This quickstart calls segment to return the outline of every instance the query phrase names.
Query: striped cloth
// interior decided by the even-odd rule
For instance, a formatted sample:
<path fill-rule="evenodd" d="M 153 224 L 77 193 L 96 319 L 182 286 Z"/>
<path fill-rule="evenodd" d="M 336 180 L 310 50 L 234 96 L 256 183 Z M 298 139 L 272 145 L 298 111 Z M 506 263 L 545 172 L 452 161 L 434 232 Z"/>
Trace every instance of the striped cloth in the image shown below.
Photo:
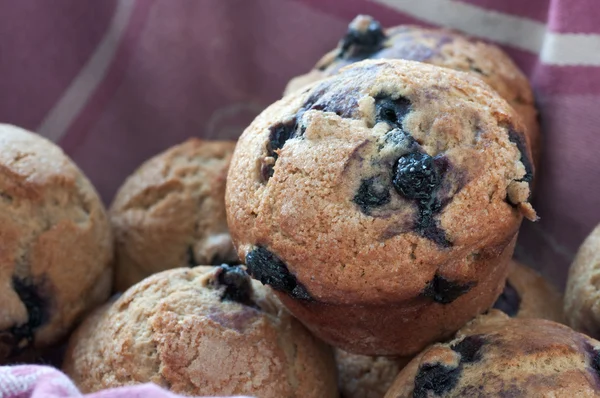
<path fill-rule="evenodd" d="M 35 130 L 59 143 L 89 176 L 108 204 L 123 179 L 146 158 L 192 135 L 210 138 L 236 138 L 259 111 L 279 97 L 288 78 L 307 71 L 323 53 L 336 45 L 351 18 L 360 13 L 369 13 L 388 26 L 407 23 L 450 27 L 501 44 L 532 80 L 541 114 L 544 137 L 542 161 L 535 204 L 542 221 L 524 224 L 516 256 L 563 285 L 568 266 L 581 240 L 600 220 L 600 139 L 596 139 L 600 117 L 600 4 L 595 0 L 344 0 L 342 7 L 339 0 L 114 0 L 92 1 L 68 0 L 0 0 L 0 72 L 1 80 L 0 120 Z"/>
<path fill-rule="evenodd" d="M 558 285 L 564 285 L 567 269 L 579 244 L 600 220 L 600 79 L 600 5 L 597 0 L 343 0 L 114 0 L 90 1 L 70 0 L 1 0 L 0 19 L 0 120 L 34 130 L 59 143 L 89 176 L 108 204 L 123 179 L 146 158 L 188 137 L 236 138 L 262 108 L 279 98 L 289 77 L 308 71 L 322 54 L 335 45 L 356 13 L 369 13 L 387 26 L 405 23 L 450 27 L 500 44 L 515 60 L 532 81 L 539 106 L 544 137 L 543 153 L 534 205 L 542 219 L 537 223 L 524 222 L 516 257 L 552 278 Z"/>

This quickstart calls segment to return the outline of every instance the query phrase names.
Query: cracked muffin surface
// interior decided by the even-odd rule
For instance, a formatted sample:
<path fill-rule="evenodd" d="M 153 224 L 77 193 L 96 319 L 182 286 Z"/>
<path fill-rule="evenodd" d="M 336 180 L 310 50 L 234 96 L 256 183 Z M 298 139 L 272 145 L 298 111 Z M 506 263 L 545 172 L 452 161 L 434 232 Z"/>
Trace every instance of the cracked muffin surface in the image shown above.
<path fill-rule="evenodd" d="M 71 160 L 53 143 L 35 134 L 14 126 L 0 124 L 0 234 L 2 247 L 0 251 L 0 304 L 0 362 L 8 361 L 28 350 L 40 349 L 51 346 L 65 337 L 84 314 L 107 299 L 110 293 L 112 277 L 113 242 L 106 212 L 93 186 Z"/>
<path fill-rule="evenodd" d="M 553 321 L 539 319 L 509 318 L 499 311 L 493 310 L 488 314 L 477 318 L 458 332 L 454 340 L 445 344 L 435 344 L 422 352 L 402 370 L 384 398 L 418 398 L 491 397 L 600 397 L 600 342 Z"/>
<path fill-rule="evenodd" d="M 466 72 L 481 79 L 502 96 L 517 112 L 524 121 L 536 166 L 539 162 L 541 141 L 539 122 L 533 94 L 529 81 L 505 52 L 495 45 L 473 38 L 452 30 L 427 28 L 411 25 L 402 25 L 385 29 L 370 16 L 359 15 L 350 23 L 346 34 L 335 49 L 323 56 L 309 73 L 292 79 L 286 88 L 285 93 L 290 93 L 316 81 L 336 73 L 344 66 L 366 59 L 402 59 L 422 62 Z"/>
<path fill-rule="evenodd" d="M 226 199 L 228 222 L 238 253 L 253 277 L 273 287 L 286 306 L 316 334 L 334 346 L 356 354 L 405 356 L 414 354 L 436 339 L 449 336 L 471 318 L 490 307 L 501 292 L 522 215 L 535 220 L 536 215 L 528 201 L 533 168 L 522 123 L 509 105 L 480 80 L 453 70 L 404 60 L 379 60 L 354 63 L 339 74 L 290 95 L 270 106 L 245 130 L 237 144 L 228 176 Z"/>
<path fill-rule="evenodd" d="M 115 232 L 116 248 L 116 290 L 123 291 L 149 275 L 168 269 L 202 264 L 217 265 L 224 263 L 232 264 L 238 261 L 227 227 L 224 203 L 226 176 L 235 141 L 205 141 L 192 138 L 153 157 L 140 166 L 125 182 L 119 190 L 110 209 L 110 219 Z"/>
<path fill-rule="evenodd" d="M 266 397 L 337 397 L 335 366 L 330 348 L 315 338 L 287 312 L 268 288 L 251 279 L 240 266 L 223 265 L 218 267 L 200 266 L 192 269 L 182 268 L 164 271 L 147 278 L 129 289 L 113 304 L 89 317 L 71 338 L 63 369 L 84 393 L 112 387 L 149 382 L 153 382 L 174 392 L 187 395 L 244 395 Z"/>

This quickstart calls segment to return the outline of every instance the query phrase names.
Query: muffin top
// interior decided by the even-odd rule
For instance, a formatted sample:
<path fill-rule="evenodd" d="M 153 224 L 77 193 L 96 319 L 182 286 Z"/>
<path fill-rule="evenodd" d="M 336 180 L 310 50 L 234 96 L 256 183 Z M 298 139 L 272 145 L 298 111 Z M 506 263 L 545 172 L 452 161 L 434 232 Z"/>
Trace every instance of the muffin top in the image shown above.
<path fill-rule="evenodd" d="M 104 207 L 93 186 L 78 168 L 59 147 L 42 137 L 15 126 L 0 124 L 0 234 L 2 242 L 0 252 L 0 301 L 3 305 L 0 320 L 0 361 L 29 346 L 42 347 L 54 343 L 68 333 L 83 312 L 105 300 L 109 295 L 111 286 L 113 247 L 112 236 Z"/>
<path fill-rule="evenodd" d="M 492 396 L 539 397 L 592 397 L 600 395 L 600 343 L 563 325 L 550 321 L 538 319 L 509 318 L 499 311 L 492 310 L 490 314 L 478 318 L 465 326 L 457 335 L 456 339 L 446 344 L 436 344 L 425 350 L 400 372 L 385 398 L 413 397 L 417 398 L 436 397 Z"/>
<path fill-rule="evenodd" d="M 237 256 L 229 235 L 226 220 L 224 200 L 226 177 L 235 142 L 229 141 L 206 141 L 192 138 L 163 152 L 144 162 L 125 182 L 119 190 L 110 209 L 110 217 L 116 235 L 117 257 L 117 289 L 122 291 L 153 273 L 167 269 L 201 264 L 218 265 L 222 263 L 237 263 Z"/>
<path fill-rule="evenodd" d="M 226 199 L 229 226 L 240 257 L 245 260 L 251 271 L 269 262 L 280 270 L 280 283 L 271 284 L 299 298 L 304 296 L 331 303 L 414 298 L 428 283 L 432 283 L 432 293 L 443 284 L 459 294 L 474 284 L 470 262 L 483 256 L 493 256 L 514 237 L 523 215 L 535 220 L 536 215 L 528 201 L 533 170 L 522 123 L 509 105 L 480 80 L 454 70 L 403 60 L 362 61 L 342 69 L 340 73 L 301 91 L 293 93 L 269 107 L 245 130 L 237 145 L 228 176 Z"/>
<path fill-rule="evenodd" d="M 316 81 L 336 73 L 345 66 L 366 59 L 401 59 L 417 61 L 465 72 L 484 81 L 513 107 L 523 120 L 532 149 L 534 164 L 538 165 L 540 153 L 540 130 L 533 92 L 527 78 L 504 51 L 494 45 L 445 28 L 427 28 L 410 25 L 402 25 L 385 29 L 370 16 L 359 15 L 349 25 L 346 34 L 335 49 L 324 55 L 309 73 L 292 79 L 287 85 L 285 93 L 290 93 Z"/>
<path fill-rule="evenodd" d="M 527 104 L 533 107 L 534 101 L 533 94 L 528 80 L 506 53 L 496 46 L 449 29 L 441 28 L 427 28 L 414 25 L 402 25 L 385 29 L 370 16 L 359 15 L 348 25 L 348 30 L 336 48 L 321 58 L 314 67 L 326 76 L 337 73 L 343 66 L 366 59 L 402 59 L 423 62 L 471 73 L 483 80 L 511 104 Z"/>
<path fill-rule="evenodd" d="M 330 349 L 310 335 L 306 329 L 288 313 L 268 288 L 250 279 L 242 267 L 225 265 L 218 267 L 200 266 L 192 269 L 180 268 L 155 274 L 130 288 L 110 307 L 88 319 L 71 338 L 64 367 L 66 372 L 85 393 L 105 388 L 149 382 L 153 382 L 174 392 L 189 395 L 228 395 L 241 394 L 271 397 L 335 397 L 337 393 L 335 378 L 335 367 Z"/>

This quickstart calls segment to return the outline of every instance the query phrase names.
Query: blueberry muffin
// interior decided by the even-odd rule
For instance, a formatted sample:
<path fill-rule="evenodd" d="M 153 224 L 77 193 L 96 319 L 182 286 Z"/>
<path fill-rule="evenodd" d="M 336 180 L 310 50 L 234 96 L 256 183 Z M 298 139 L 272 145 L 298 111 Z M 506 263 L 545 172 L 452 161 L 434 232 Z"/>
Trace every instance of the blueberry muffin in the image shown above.
<path fill-rule="evenodd" d="M 0 236 L 2 241 L 0 251 L 0 348 L 0 363 L 25 355 L 27 350 L 42 350 L 52 346 L 63 339 L 85 312 L 106 301 L 111 291 L 113 244 L 108 217 L 95 189 L 73 162 L 53 143 L 35 134 L 11 125 L 0 125 Z"/>
<path fill-rule="evenodd" d="M 242 267 L 224 265 L 217 267 L 181 268 L 162 272 L 149 277 L 127 290 L 114 304 L 90 317 L 72 336 L 63 368 L 84 393 L 112 387 L 152 382 L 180 394 L 198 396 L 250 395 L 263 398 L 298 397 L 337 397 L 335 366 L 330 348 L 315 338 L 286 311 L 271 291 L 249 277 Z"/>
<path fill-rule="evenodd" d="M 447 29 L 431 29 L 415 26 L 405 25 L 384 29 L 372 17 L 359 15 L 350 24 L 346 34 L 337 47 L 322 58 L 308 74 L 292 79 L 284 92 L 289 93 L 318 80 L 336 73 L 344 66 L 365 59 L 379 59 L 383 58 L 413 60 L 450 68 L 468 73 L 481 79 L 489 85 L 512 106 L 523 119 L 528 137 L 532 147 L 533 157 L 537 166 L 540 153 L 540 133 L 533 93 L 530 84 L 525 76 L 508 56 L 498 47 Z"/>
<path fill-rule="evenodd" d="M 522 215 L 535 220 L 535 213 L 528 201 L 533 170 L 520 119 L 509 105 L 477 78 L 449 69 L 404 60 L 377 60 L 358 63 L 304 91 L 295 92 L 267 108 L 242 134 L 232 158 L 226 193 L 228 223 L 239 254 L 253 277 L 273 287 L 290 311 L 320 337 L 338 348 L 357 354 L 399 356 L 411 356 L 438 339 L 449 337 L 470 319 L 491 307 L 503 288 Z"/>
<path fill-rule="evenodd" d="M 511 261 L 509 273 L 504 289 L 493 307 L 500 310 L 512 317 L 549 319 L 556 322 L 565 323 L 562 307 L 562 295 L 542 276 L 530 268 L 515 261 Z M 349 353 L 336 348 L 335 355 L 338 370 L 339 386 L 342 398 L 379 398 L 383 397 L 402 368 L 409 362 L 411 358 L 395 358 L 379 356 L 366 356 Z"/>
<path fill-rule="evenodd" d="M 546 319 L 561 323 L 565 323 L 562 305 L 562 295 L 542 276 L 532 269 L 513 260 L 510 265 L 509 274 L 503 291 L 493 307 L 502 311 L 511 317 Z M 379 398 L 383 397 L 402 368 L 409 362 L 411 358 L 372 357 L 353 354 L 337 349 L 335 355 L 338 368 L 339 386 L 342 398 Z"/>
<path fill-rule="evenodd" d="M 202 264 L 232 264 L 238 262 L 228 231 L 224 205 L 225 184 L 227 171 L 235 143 L 227 141 L 204 141 L 197 139 L 190 139 L 148 160 L 128 178 L 118 192 L 110 210 L 110 217 L 116 237 L 116 289 L 122 291 L 150 275 L 167 269 Z"/>
<path fill-rule="evenodd" d="M 512 260 L 508 277 L 504 289 L 502 293 L 494 305 L 494 308 L 499 309 L 511 317 L 528 318 L 539 318 L 546 319 L 561 323 L 566 323 L 563 311 L 563 298 L 559 291 L 548 281 L 541 275 L 532 269 Z"/>
<path fill-rule="evenodd" d="M 341 398 L 382 398 L 388 390 L 401 369 L 409 362 L 411 358 L 394 358 L 379 356 L 366 356 L 349 353 L 339 349 L 335 349 L 335 356 L 338 372 L 340 395 Z"/>
<path fill-rule="evenodd" d="M 600 338 L 600 223 L 591 233 L 582 244 L 570 268 L 567 283 L 564 302 L 564 309 L 569 325 L 575 329 L 596 338 Z"/>
<path fill-rule="evenodd" d="M 600 397 L 600 342 L 576 332 L 568 327 L 551 321 L 539 319 L 509 318 L 503 313 L 493 310 L 490 314 L 476 319 L 459 332 L 454 340 L 446 344 L 435 344 L 420 354 L 402 370 L 384 398 L 484 397 Z"/>

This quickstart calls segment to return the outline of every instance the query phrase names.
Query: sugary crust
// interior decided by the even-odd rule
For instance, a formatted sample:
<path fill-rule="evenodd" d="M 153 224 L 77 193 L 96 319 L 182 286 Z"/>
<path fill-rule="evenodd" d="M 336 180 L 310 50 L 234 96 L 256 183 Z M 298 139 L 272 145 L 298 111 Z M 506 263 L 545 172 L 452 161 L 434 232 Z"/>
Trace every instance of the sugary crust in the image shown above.
<path fill-rule="evenodd" d="M 224 203 L 226 176 L 235 142 L 223 141 L 204 141 L 192 138 L 159 154 L 145 162 L 125 182 L 117 194 L 110 210 L 110 217 L 115 232 L 117 253 L 116 272 L 116 287 L 120 292 L 149 275 L 167 269 L 198 264 L 236 263 L 237 258 L 227 227 Z"/>
<path fill-rule="evenodd" d="M 53 344 L 65 336 L 84 313 L 107 299 L 111 290 L 113 246 L 112 236 L 105 210 L 93 186 L 62 150 L 44 138 L 14 126 L 0 124 L 0 237 L 3 245 L 0 254 L 0 271 L 2 314 L 0 318 L 0 361 L 28 346 L 43 347 Z M 14 336 L 27 329 L 27 325 L 33 326 L 33 341 Z"/>
<path fill-rule="evenodd" d="M 71 339 L 64 364 L 64 370 L 84 393 L 118 386 L 152 382 L 181 394 L 198 396 L 219 395 L 245 395 L 265 397 L 337 397 L 335 366 L 330 349 L 310 335 L 302 325 L 288 314 L 269 289 L 253 281 L 250 302 L 258 308 L 223 299 L 223 288 L 216 283 L 221 268 L 200 266 L 193 269 L 173 269 L 156 274 L 133 286 L 112 305 L 98 312 L 84 322 Z"/>
<path fill-rule="evenodd" d="M 569 325 L 575 329 L 596 338 L 600 338 L 600 225 L 598 225 L 590 234 L 582 244 L 572 264 L 568 275 L 564 306 L 565 312 Z"/>
<path fill-rule="evenodd" d="M 455 340 L 445 344 L 435 344 L 420 354 L 400 372 L 384 398 L 399 398 L 435 396 L 448 398 L 468 396 L 597 397 L 600 393 L 598 359 L 600 343 L 563 325 L 551 321 L 539 319 L 509 318 L 501 312 L 492 310 L 490 314 L 478 318 L 459 331 Z"/>
<path fill-rule="evenodd" d="M 505 52 L 495 45 L 478 40 L 449 29 L 433 29 L 410 25 L 402 25 L 385 29 L 386 39 L 382 49 L 370 55 L 371 60 L 384 58 L 413 60 L 465 72 L 481 79 L 489 85 L 515 109 L 525 124 L 528 137 L 532 147 L 533 158 L 537 166 L 539 163 L 541 140 L 538 116 L 531 87 L 526 77 Z M 286 86 L 285 95 L 317 81 L 336 73 L 344 66 L 361 59 L 340 57 L 341 45 L 320 59 L 311 72 L 294 78 Z M 370 19 L 370 17 L 359 16 L 351 24 L 356 24 L 358 19 Z"/>

